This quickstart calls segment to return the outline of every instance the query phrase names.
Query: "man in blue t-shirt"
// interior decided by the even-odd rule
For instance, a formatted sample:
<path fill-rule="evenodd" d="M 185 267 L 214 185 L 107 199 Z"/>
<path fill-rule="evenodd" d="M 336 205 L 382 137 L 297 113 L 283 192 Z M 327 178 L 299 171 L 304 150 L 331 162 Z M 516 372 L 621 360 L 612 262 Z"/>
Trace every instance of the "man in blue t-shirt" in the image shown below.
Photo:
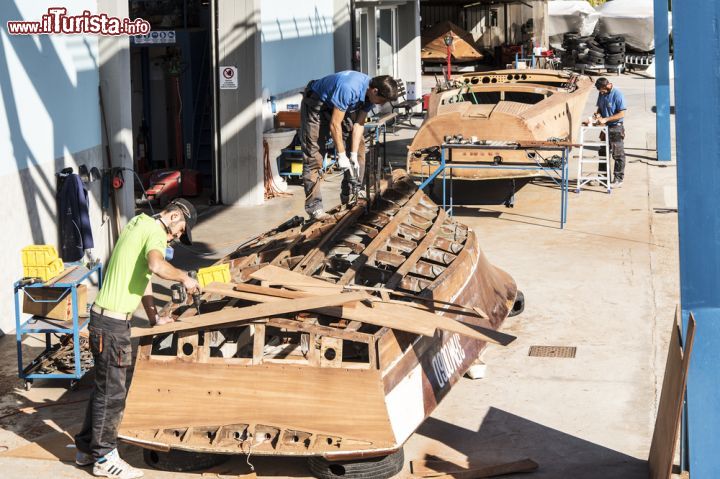
<path fill-rule="evenodd" d="M 357 194 L 363 179 L 365 167 L 363 125 L 369 112 L 374 106 L 396 100 L 398 96 L 398 84 L 392 77 L 385 75 L 372 78 L 362 73 L 354 71 L 342 71 L 311 82 L 306 87 L 301 105 L 301 118 L 300 141 L 303 153 L 303 180 L 306 197 L 305 209 L 312 219 L 323 219 L 328 216 L 323 210 L 319 174 L 326 151 L 325 146 L 329 137 L 333 138 L 339 167 L 345 171 L 341 188 L 341 203 L 347 203 L 353 195 Z"/>
<path fill-rule="evenodd" d="M 618 188 L 622 185 L 624 178 L 624 170 L 626 162 L 624 148 L 624 139 L 625 135 L 623 122 L 627 108 L 625 102 L 624 95 L 609 82 L 607 78 L 602 77 L 597 79 L 595 85 L 599 93 L 598 99 L 596 104 L 597 108 L 595 115 L 596 122 L 602 125 L 607 125 L 608 129 L 609 143 L 614 161 L 614 177 L 612 181 L 613 187 Z M 600 171 L 606 171 L 606 164 L 600 164 Z M 600 152 L 601 157 L 607 154 L 603 148 Z"/>

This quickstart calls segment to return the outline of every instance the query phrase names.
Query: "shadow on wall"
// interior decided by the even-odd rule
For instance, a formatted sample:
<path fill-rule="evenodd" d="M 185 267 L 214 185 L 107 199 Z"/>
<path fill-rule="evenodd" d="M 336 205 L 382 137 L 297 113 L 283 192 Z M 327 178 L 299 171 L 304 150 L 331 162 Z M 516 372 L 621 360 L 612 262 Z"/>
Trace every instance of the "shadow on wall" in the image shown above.
<path fill-rule="evenodd" d="M 97 39 L 89 36 L 9 35 L 6 29 L 7 21 L 18 20 L 36 21 L 47 2 L 27 7 L 16 0 L 0 2 L 0 92 L 4 115 L 0 123 L 7 122 L 7 133 L 0 136 L 0 151 L 3 157 L 0 163 L 0 176 L 7 203 L 14 207 L 5 217 L 5 228 L 13 228 L 15 233 L 6 244 L 5 253 L 0 257 L 8 267 L 2 276 L 5 286 L 17 277 L 19 266 L 18 258 L 20 243 L 57 244 L 56 180 L 53 174 L 66 166 L 83 163 L 90 167 L 103 165 L 101 125 L 98 93 L 99 77 L 98 49 L 94 45 Z M 99 212 L 93 205 L 101 205 L 100 182 L 95 182 L 89 190 L 91 198 L 91 210 L 97 255 L 105 255 L 111 228 L 100 229 Z M 7 287 L 0 291 L 0 334 L 14 327 L 11 290 Z M 113 150 L 113 156 L 132 157 L 124 146 Z M 111 62 L 119 53 L 115 53 L 105 61 Z M 17 197 L 9 197 L 16 189 Z"/>
<path fill-rule="evenodd" d="M 55 205 L 50 203 L 41 195 L 43 191 L 55 192 L 55 179 L 47 176 L 38 165 L 63 157 L 66 151 L 73 153 L 93 147 L 100 143 L 97 89 L 98 77 L 97 63 L 88 44 L 79 38 L 78 47 L 88 49 L 95 63 L 94 68 L 78 70 L 75 82 L 70 78 L 55 46 L 48 35 L 9 35 L 4 28 L 8 20 L 22 20 L 22 14 L 14 2 L 0 2 L 0 17 L 3 29 L 0 35 L 0 89 L 9 131 L 9 137 L 15 165 L 6 164 L 0 170 L 0 174 L 4 175 L 14 171 L 20 171 L 23 195 L 33 242 L 39 244 L 46 242 L 54 243 L 56 238 L 45 238 L 38 213 L 43 212 L 55 220 Z M 15 61 L 19 63 L 46 111 L 51 127 L 50 136 L 43 136 L 43 141 L 52 142 L 52 157 L 38 158 L 33 151 L 32 142 L 39 138 L 27 138 L 28 125 L 21 122 L 21 109 L 28 107 L 19 100 L 24 100 L 18 84 L 20 73 L 11 78 L 10 71 L 19 72 L 14 66 Z M 95 131 L 85 131 L 82 124 L 67 120 L 87 116 L 87 125 L 93 125 Z M 41 121 L 41 111 L 37 119 Z M 88 111 L 87 106 L 95 107 Z"/>
<path fill-rule="evenodd" d="M 644 479 L 648 477 L 647 462 L 512 414 L 496 408 L 490 408 L 477 432 L 469 430 L 433 417 L 428 418 L 415 433 L 436 440 L 454 450 L 462 456 L 473 457 L 480 462 L 508 462 L 526 458 L 530 458 L 539 464 L 539 469 L 531 474 L 532 479 L 578 478 L 589 479 L 604 479 L 610 477 L 629 479 Z M 429 460 L 442 459 L 432 455 L 427 455 L 423 458 L 408 458 Z M 526 477 L 525 473 L 503 477 Z"/>
<path fill-rule="evenodd" d="M 286 16 L 279 12 L 263 9 L 261 15 L 262 85 L 275 96 L 304 86 L 310 80 L 320 78 L 334 72 L 333 17 L 322 14 L 316 6 L 313 14 L 301 17 L 296 15 Z"/>

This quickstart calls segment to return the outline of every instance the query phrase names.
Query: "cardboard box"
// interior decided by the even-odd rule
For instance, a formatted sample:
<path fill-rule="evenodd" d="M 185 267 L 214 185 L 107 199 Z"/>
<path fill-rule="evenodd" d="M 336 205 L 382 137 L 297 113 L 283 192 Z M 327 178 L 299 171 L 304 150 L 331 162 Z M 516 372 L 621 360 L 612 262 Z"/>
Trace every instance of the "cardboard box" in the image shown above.
<path fill-rule="evenodd" d="M 67 288 L 40 287 L 35 288 L 26 288 L 23 303 L 23 312 L 31 315 L 53 319 L 71 321 L 72 319 L 72 295 L 70 290 L 63 296 Z M 78 316 L 83 317 L 88 316 L 87 307 L 87 287 L 82 284 L 77 286 L 78 308 Z M 32 298 L 28 297 L 28 293 Z"/>
<path fill-rule="evenodd" d="M 279 111 L 276 115 L 276 128 L 300 128 L 301 124 L 301 118 L 300 111 Z"/>

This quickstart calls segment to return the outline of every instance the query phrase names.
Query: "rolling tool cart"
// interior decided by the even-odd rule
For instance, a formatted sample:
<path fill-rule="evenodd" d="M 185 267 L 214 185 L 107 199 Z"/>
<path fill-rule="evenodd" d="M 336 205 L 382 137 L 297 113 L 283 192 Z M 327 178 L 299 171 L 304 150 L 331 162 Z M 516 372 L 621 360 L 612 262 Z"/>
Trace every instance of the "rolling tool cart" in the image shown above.
<path fill-rule="evenodd" d="M 281 154 L 277 159 L 277 163 L 279 174 L 287 180 L 294 179 L 301 181 L 302 177 L 303 161 L 303 153 L 298 144 L 293 139 L 293 143 L 288 147 L 281 150 Z M 321 171 L 324 174 L 336 164 L 335 150 L 333 141 L 329 139 L 326 144 L 326 154 L 323 160 Z"/>
<path fill-rule="evenodd" d="M 45 282 L 38 278 L 25 278 L 14 283 L 16 338 L 18 365 L 18 375 L 24 382 L 25 389 L 30 390 L 34 379 L 57 378 L 70 380 L 70 388 L 74 387 L 93 363 L 86 339 L 80 336 L 89 321 L 86 286 L 82 283 L 92 275 L 97 273 L 98 289 L 102 282 L 102 264 L 97 262 L 87 267 L 79 263 L 68 263 L 65 272 L 55 278 Z M 45 349 L 26 366 L 23 358 L 22 341 L 24 334 L 45 333 Z M 53 344 L 53 337 L 58 339 Z M 23 303 L 21 311 L 21 296 Z M 29 318 L 22 321 L 29 314 Z"/>

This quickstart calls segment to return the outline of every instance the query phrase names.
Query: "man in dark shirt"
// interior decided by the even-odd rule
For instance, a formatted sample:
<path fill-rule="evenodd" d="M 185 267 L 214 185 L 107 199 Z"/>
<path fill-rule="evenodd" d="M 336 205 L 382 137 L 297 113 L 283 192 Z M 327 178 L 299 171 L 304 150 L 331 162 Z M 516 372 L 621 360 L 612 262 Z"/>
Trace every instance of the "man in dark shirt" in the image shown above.
<path fill-rule="evenodd" d="M 595 115 L 596 122 L 602 125 L 607 125 L 608 129 L 609 143 L 614 161 L 614 177 L 612 181 L 612 186 L 618 188 L 622 185 L 624 178 L 624 170 L 626 162 L 624 147 L 624 140 L 625 134 L 623 122 L 627 108 L 625 102 L 624 96 L 621 91 L 613 87 L 613 84 L 609 82 L 607 78 L 601 77 L 596 81 L 595 85 L 599 92 L 598 100 L 596 104 L 597 108 Z M 600 163 L 600 171 L 606 171 L 606 165 Z M 607 155 L 603 148 L 600 153 L 602 155 Z"/>
<path fill-rule="evenodd" d="M 341 189 L 341 201 L 346 204 L 352 195 L 357 193 L 364 177 L 365 162 L 364 157 L 363 125 L 369 112 L 373 106 L 396 100 L 398 96 L 398 84 L 392 77 L 385 75 L 370 79 L 367 75 L 354 71 L 343 71 L 310 82 L 305 90 L 301 106 L 301 118 L 300 141 L 303 153 L 303 180 L 306 197 L 305 202 L 305 210 L 312 219 L 325 219 L 327 215 L 323 209 L 319 178 L 319 171 L 322 167 L 327 139 L 331 137 L 334 143 L 339 167 L 345 171 Z"/>

